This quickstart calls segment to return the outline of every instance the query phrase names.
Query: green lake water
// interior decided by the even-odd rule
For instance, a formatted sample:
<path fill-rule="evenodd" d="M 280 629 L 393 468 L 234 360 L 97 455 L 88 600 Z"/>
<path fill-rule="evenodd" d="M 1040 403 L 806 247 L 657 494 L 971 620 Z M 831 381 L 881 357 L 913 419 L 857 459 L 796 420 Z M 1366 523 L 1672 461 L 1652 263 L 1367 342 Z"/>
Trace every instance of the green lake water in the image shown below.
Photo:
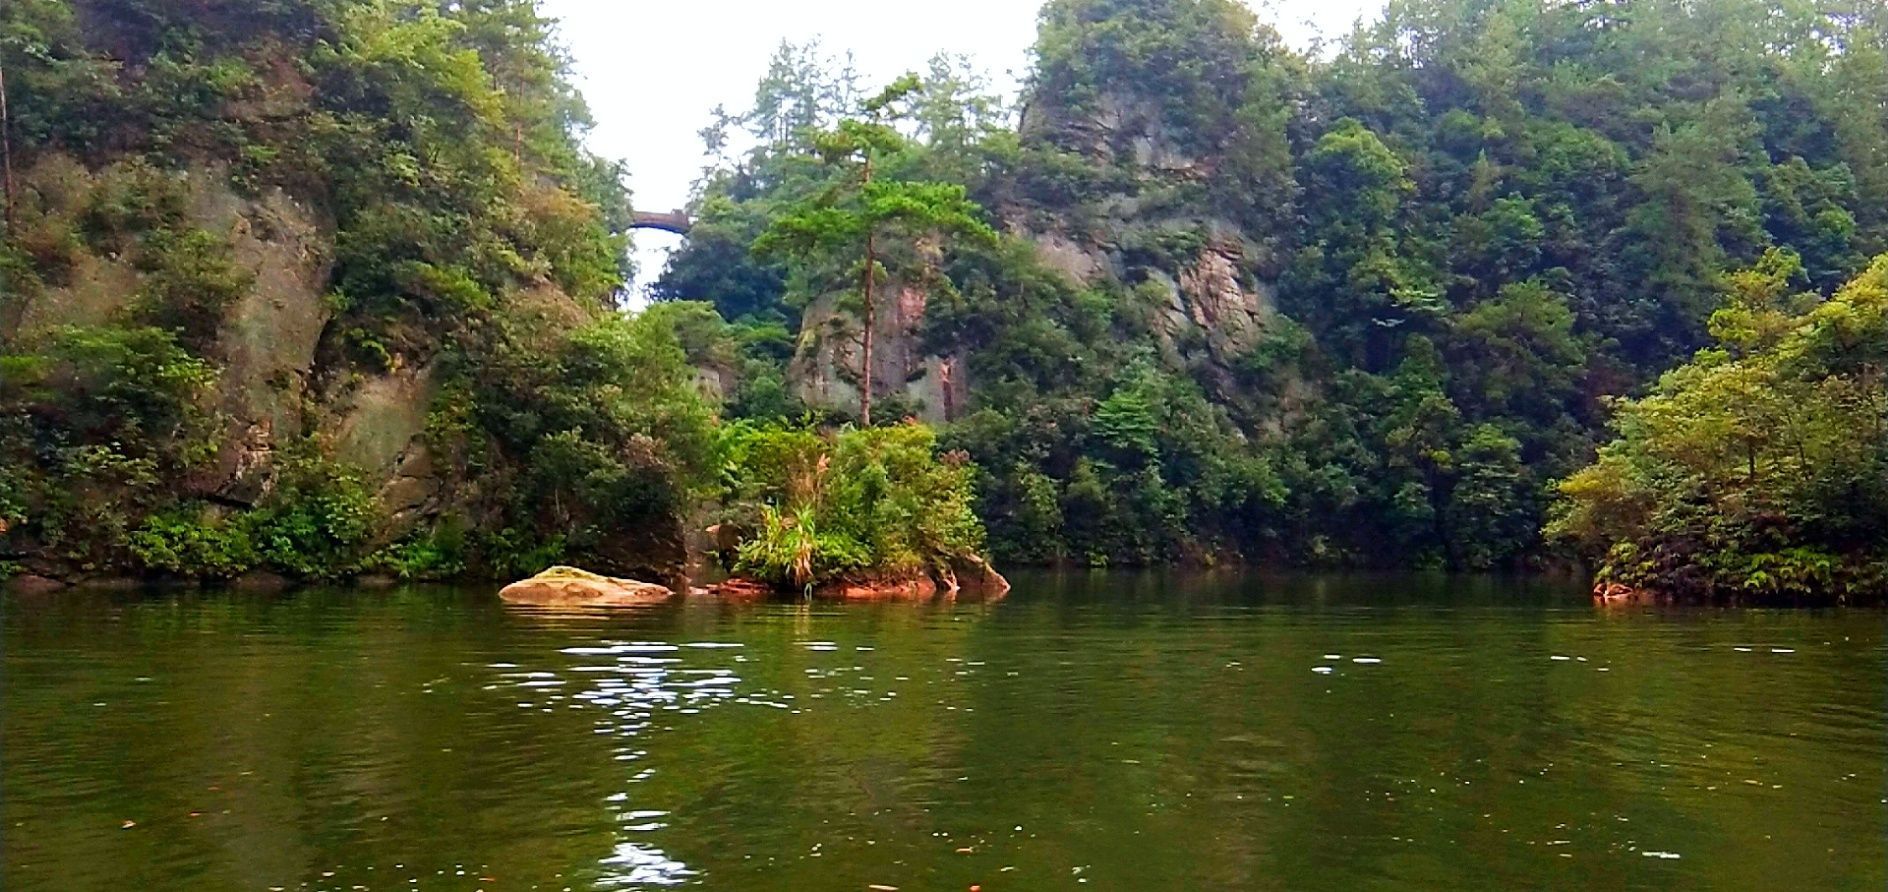
<path fill-rule="evenodd" d="M 1880 611 L 1595 609 L 1573 583 L 1410 576 L 1292 577 L 1020 574 L 1014 595 L 995 604 L 727 604 L 700 599 L 639 611 L 559 615 L 505 609 L 489 588 L 236 594 L 66 595 L 0 601 L 0 889 L 30 890 L 589 889 L 865 890 L 871 883 L 908 890 L 1503 889 L 1883 889 L 1888 880 L 1888 663 Z"/>

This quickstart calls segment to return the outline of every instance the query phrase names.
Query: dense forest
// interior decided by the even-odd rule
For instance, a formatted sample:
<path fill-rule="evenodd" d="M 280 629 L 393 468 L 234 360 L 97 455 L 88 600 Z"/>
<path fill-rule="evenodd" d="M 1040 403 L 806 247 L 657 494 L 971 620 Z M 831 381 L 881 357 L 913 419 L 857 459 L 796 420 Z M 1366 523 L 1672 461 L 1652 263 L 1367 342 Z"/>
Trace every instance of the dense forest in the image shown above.
<path fill-rule="evenodd" d="M 1583 556 L 1611 583 L 1673 594 L 1879 597 L 1888 584 L 1888 324 L 1888 12 L 1876 3 L 1649 0 L 1400 0 L 1338 42 L 1299 51 L 1235 0 L 1049 0 L 1022 95 L 1008 103 L 967 60 L 943 56 L 892 84 L 869 84 L 817 46 L 782 46 L 748 109 L 716 111 L 688 238 L 656 280 L 651 309 L 622 313 L 630 207 L 624 171 L 583 148 L 586 117 L 548 23 L 530 0 L 13 0 L 0 9 L 15 184 L 0 252 L 0 560 L 13 572 L 181 577 L 512 574 L 560 561 L 672 576 L 690 526 L 718 520 L 744 534 L 729 563 L 779 585 L 940 565 L 988 546 L 1003 562 L 1533 568 Z"/>
<path fill-rule="evenodd" d="M 902 334 L 936 362 L 875 370 L 890 397 L 907 396 L 979 465 L 980 508 L 1002 559 L 1100 564 L 1222 560 L 1486 568 L 1539 562 L 1558 553 L 1540 531 L 1558 497 L 1577 518 L 1603 513 L 1590 472 L 1556 485 L 1592 460 L 1622 397 L 1638 396 L 1703 347 L 1756 274 L 1806 308 L 1832 295 L 1888 246 L 1888 21 L 1879 5 L 1462 0 L 1399 1 L 1324 57 L 1293 52 L 1239 4 L 1206 0 L 1058 0 L 1044 7 L 1035 60 L 1015 121 L 961 60 L 935 59 L 897 123 L 906 140 L 879 153 L 880 176 L 964 186 L 1000 239 L 887 238 L 931 301 Z M 752 360 L 793 355 L 792 365 L 750 378 L 734 412 L 794 414 L 776 395 L 791 389 L 821 411 L 857 414 L 802 370 L 831 325 L 858 314 L 832 305 L 832 265 L 749 250 L 774 226 L 858 175 L 824 161 L 822 136 L 887 114 L 815 48 L 785 47 L 748 112 L 723 116 L 696 209 L 703 222 L 656 286 L 663 298 L 709 301 L 735 325 Z M 1712 589 L 1881 590 L 1885 478 L 1880 353 L 1850 357 L 1854 391 L 1816 399 L 1845 462 L 1821 468 L 1816 510 L 1694 468 L 1662 470 L 1659 498 L 1680 506 L 1634 528 L 1579 520 L 1554 527 L 1596 559 L 1620 545 L 1677 566 L 1701 554 L 1658 537 L 1682 513 L 1710 516 L 1721 565 L 1709 573 Z M 1741 417 L 1709 421 L 1780 451 L 1779 426 Z M 1624 409 L 1624 438 L 1639 439 L 1645 403 Z M 1651 511 L 1652 494 L 1614 495 Z M 1615 560 L 1623 579 L 1657 582 Z"/>

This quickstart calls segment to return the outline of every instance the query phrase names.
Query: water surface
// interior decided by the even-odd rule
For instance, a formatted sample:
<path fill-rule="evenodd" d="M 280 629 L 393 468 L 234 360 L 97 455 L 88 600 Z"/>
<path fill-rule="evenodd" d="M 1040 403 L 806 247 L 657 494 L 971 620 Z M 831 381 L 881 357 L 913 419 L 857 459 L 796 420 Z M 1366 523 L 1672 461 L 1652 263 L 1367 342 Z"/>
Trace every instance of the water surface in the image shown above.
<path fill-rule="evenodd" d="M 1888 884 L 1888 655 L 1879 611 L 1594 610 L 1573 584 L 1437 577 L 1021 576 L 1016 593 L 998 604 L 877 605 L 688 603 L 620 613 L 561 615 L 506 610 L 488 588 L 287 594 L 66 595 L 5 600 L 0 643 L 0 887 L 16 892 L 83 889 L 863 889 L 874 883 L 908 890 L 1169 889 L 1880 889 Z"/>

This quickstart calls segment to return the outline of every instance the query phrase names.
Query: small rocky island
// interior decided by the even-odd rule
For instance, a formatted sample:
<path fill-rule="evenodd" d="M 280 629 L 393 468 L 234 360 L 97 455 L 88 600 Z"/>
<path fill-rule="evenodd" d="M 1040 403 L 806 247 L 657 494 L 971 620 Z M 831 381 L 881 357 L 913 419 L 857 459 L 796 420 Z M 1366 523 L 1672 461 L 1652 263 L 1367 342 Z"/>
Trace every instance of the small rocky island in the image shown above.
<path fill-rule="evenodd" d="M 554 566 L 528 579 L 510 584 L 499 592 L 504 602 L 525 606 L 560 607 L 580 606 L 599 607 L 618 607 L 641 606 L 663 603 L 675 597 L 674 591 L 662 585 L 606 576 L 567 566 Z"/>

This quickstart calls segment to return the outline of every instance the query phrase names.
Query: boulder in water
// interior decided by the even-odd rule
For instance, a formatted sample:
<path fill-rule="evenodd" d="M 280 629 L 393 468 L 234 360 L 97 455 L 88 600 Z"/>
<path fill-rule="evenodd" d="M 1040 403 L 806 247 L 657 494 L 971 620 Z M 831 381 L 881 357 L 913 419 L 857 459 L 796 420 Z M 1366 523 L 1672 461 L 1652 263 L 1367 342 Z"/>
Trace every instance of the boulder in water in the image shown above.
<path fill-rule="evenodd" d="M 1010 582 L 983 557 L 972 556 L 952 561 L 952 573 L 955 582 L 962 592 L 994 600 L 1007 595 L 1011 589 Z"/>
<path fill-rule="evenodd" d="M 568 566 L 555 566 L 529 579 L 506 586 L 499 595 L 507 603 L 530 606 L 573 607 L 617 607 L 650 605 L 664 602 L 674 597 L 674 592 L 665 586 L 626 579 L 604 576 Z"/>

